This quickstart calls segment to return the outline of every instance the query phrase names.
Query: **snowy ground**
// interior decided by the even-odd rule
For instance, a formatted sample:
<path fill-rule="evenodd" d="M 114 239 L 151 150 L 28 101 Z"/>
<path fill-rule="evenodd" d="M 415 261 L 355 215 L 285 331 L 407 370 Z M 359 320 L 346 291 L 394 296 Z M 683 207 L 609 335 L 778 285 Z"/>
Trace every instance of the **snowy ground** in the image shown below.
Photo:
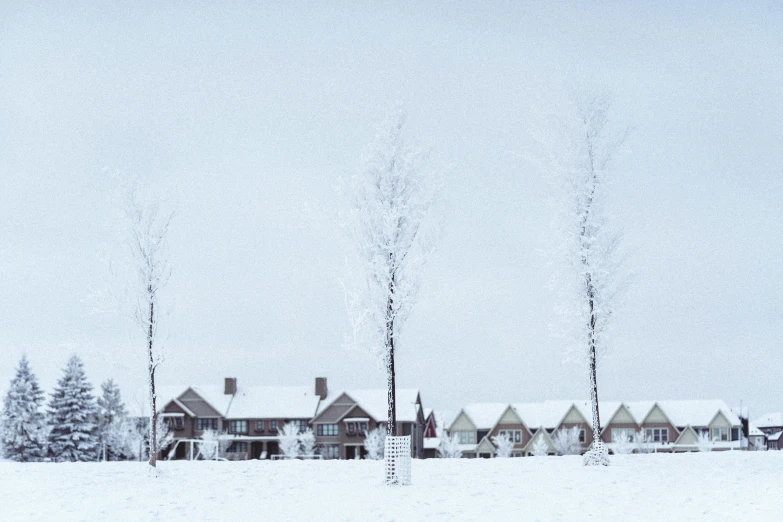
<path fill-rule="evenodd" d="M 392 489 L 381 484 L 382 462 L 336 461 L 162 462 L 158 478 L 148 477 L 143 463 L 21 464 L 0 461 L 0 519 L 5 520 L 254 520 L 544 520 L 773 520 L 783 516 L 783 452 L 728 452 L 674 455 L 639 455 L 614 457 L 611 468 L 583 468 L 579 457 L 559 457 L 480 460 L 437 460 L 413 461 L 413 486 Z"/>

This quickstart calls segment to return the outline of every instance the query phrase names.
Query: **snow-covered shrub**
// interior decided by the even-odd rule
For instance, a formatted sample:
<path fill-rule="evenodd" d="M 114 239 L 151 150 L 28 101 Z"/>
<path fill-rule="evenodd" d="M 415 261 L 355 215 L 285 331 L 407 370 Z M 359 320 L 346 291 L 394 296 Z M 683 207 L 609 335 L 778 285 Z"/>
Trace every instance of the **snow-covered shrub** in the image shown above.
<path fill-rule="evenodd" d="M 441 433 L 439 445 L 437 450 L 440 458 L 461 458 L 462 453 L 459 442 L 459 437 L 456 433 L 450 437 L 445 432 Z"/>
<path fill-rule="evenodd" d="M 315 436 L 312 429 L 308 429 L 299 434 L 299 442 L 301 454 L 305 456 L 310 457 L 314 456 L 316 452 L 316 443 Z"/>
<path fill-rule="evenodd" d="M 503 433 L 503 434 L 491 437 L 491 439 L 496 448 L 496 456 L 500 458 L 506 458 L 510 457 L 513 450 L 514 443 L 507 433 Z"/>
<path fill-rule="evenodd" d="M 201 438 L 205 443 L 198 443 L 198 453 L 206 460 L 213 460 L 217 458 L 219 452 L 220 434 L 217 430 L 205 430 L 202 434 Z"/>
<path fill-rule="evenodd" d="M 532 448 L 532 452 L 531 452 L 533 456 L 548 456 L 548 446 L 543 438 L 539 437 L 534 444 Z"/>
<path fill-rule="evenodd" d="M 699 435 L 698 441 L 697 443 L 697 447 L 700 452 L 707 452 L 712 450 L 714 443 L 710 436 L 708 431 L 702 431 Z"/>
<path fill-rule="evenodd" d="M 379 460 L 384 458 L 384 448 L 386 433 L 378 427 L 368 432 L 363 443 L 366 453 L 367 451 L 366 458 L 372 460 Z"/>
<path fill-rule="evenodd" d="M 287 422 L 278 433 L 279 447 L 283 455 L 287 458 L 295 458 L 300 455 L 299 430 L 298 424 L 294 422 Z"/>
<path fill-rule="evenodd" d="M 614 454 L 629 454 L 633 452 L 634 448 L 634 444 L 633 442 L 625 431 L 622 431 L 613 438 L 614 446 Z"/>
<path fill-rule="evenodd" d="M 552 438 L 553 444 L 557 452 L 561 455 L 577 455 L 581 454 L 581 444 L 579 440 L 580 430 L 579 426 L 575 426 L 570 428 L 561 428 L 560 430 L 556 431 Z"/>
<path fill-rule="evenodd" d="M 639 453 L 645 454 L 650 453 L 653 451 L 649 443 L 642 430 L 634 434 L 633 441 L 633 445 L 635 450 Z"/>
<path fill-rule="evenodd" d="M 95 400 L 92 394 L 92 387 L 87 381 L 81 360 L 76 356 L 71 356 L 51 398 L 49 422 L 51 429 L 49 436 L 49 453 L 56 462 L 73 461 L 95 461 L 98 456 L 97 413 Z"/>
<path fill-rule="evenodd" d="M 3 409 L 0 415 L 0 456 L 13 460 L 22 462 L 39 460 L 45 457 L 47 430 L 45 416 L 41 410 L 44 400 L 44 392 L 40 389 L 37 379 L 30 369 L 27 359 L 24 355 L 19 363 L 16 373 L 11 382 L 3 404 Z"/>

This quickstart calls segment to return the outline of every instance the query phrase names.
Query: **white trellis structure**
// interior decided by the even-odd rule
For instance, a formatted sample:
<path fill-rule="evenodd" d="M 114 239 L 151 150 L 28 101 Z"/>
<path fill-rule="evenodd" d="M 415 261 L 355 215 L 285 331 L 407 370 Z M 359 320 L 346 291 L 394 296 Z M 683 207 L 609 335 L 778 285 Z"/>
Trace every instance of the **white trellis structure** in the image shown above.
<path fill-rule="evenodd" d="M 385 459 L 385 480 L 387 485 L 411 485 L 411 440 L 410 436 L 386 436 L 385 441 L 384 453 Z"/>

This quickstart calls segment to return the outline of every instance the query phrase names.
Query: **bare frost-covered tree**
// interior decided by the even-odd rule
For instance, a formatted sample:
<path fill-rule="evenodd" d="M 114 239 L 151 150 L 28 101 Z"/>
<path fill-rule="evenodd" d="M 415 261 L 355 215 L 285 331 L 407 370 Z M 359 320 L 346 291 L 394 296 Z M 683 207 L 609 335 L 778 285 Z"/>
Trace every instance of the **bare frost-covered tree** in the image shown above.
<path fill-rule="evenodd" d="M 552 437 L 552 442 L 557 452 L 561 455 L 579 455 L 581 452 L 581 444 L 579 440 L 580 436 L 580 429 L 577 425 L 570 428 L 562 428 L 556 431 Z"/>
<path fill-rule="evenodd" d="M 404 136 L 405 114 L 400 110 L 382 126 L 376 138 L 375 148 L 365 170 L 351 179 L 351 209 L 347 226 L 360 254 L 364 275 L 360 288 L 349 297 L 349 311 L 354 332 L 354 342 L 367 347 L 383 361 L 387 373 L 388 407 L 387 435 L 396 436 L 396 383 L 395 360 L 401 326 L 415 302 L 421 269 L 428 256 L 429 241 L 425 239 L 425 219 L 432 204 L 434 192 L 423 169 L 424 154 L 413 149 Z"/>
<path fill-rule="evenodd" d="M 309 428 L 304 431 L 300 433 L 298 437 L 301 453 L 304 457 L 311 457 L 315 456 L 316 452 L 316 441 L 315 436 L 312 429 Z"/>
<path fill-rule="evenodd" d="M 368 432 L 363 443 L 366 453 L 366 458 L 370 460 L 381 460 L 384 456 L 385 433 L 379 428 L 376 428 Z"/>
<path fill-rule="evenodd" d="M 531 452 L 532 456 L 548 456 L 548 447 L 543 437 L 539 437 L 534 444 Z"/>
<path fill-rule="evenodd" d="M 153 197 L 145 199 L 137 184 L 128 190 L 127 199 L 127 213 L 131 232 L 130 243 L 137 279 L 133 294 L 135 298 L 135 317 L 146 337 L 145 349 L 146 353 L 150 415 L 149 424 L 149 466 L 156 467 L 159 437 L 157 433 L 158 425 L 158 417 L 155 382 L 156 369 L 161 360 L 156 337 L 159 328 L 160 310 L 158 300 L 159 292 L 166 284 L 170 275 L 166 246 L 167 235 L 174 212 L 162 212 L 160 202 Z"/>
<path fill-rule="evenodd" d="M 508 434 L 504 432 L 504 433 L 492 437 L 492 441 L 496 448 L 496 456 L 499 458 L 507 458 L 511 456 L 513 450 L 514 442 Z"/>
<path fill-rule="evenodd" d="M 605 334 L 611 318 L 615 311 L 615 298 L 623 280 L 620 275 L 619 232 L 612 226 L 607 214 L 607 179 L 610 163 L 628 131 L 613 134 L 608 127 L 610 104 L 607 97 L 599 95 L 577 97 L 572 115 L 559 123 L 559 128 L 563 131 L 558 144 L 552 152 L 556 157 L 554 164 L 564 188 L 564 250 L 568 266 L 564 279 L 571 294 L 559 311 L 569 319 L 573 327 L 581 360 L 585 360 L 588 370 L 592 411 L 593 444 L 585 456 L 585 465 L 609 465 L 608 450 L 600 439 L 601 429 L 598 396 L 597 365 L 599 354 L 606 349 Z"/>
<path fill-rule="evenodd" d="M 460 448 L 459 435 L 456 433 L 450 436 L 443 430 L 439 437 L 439 443 L 437 451 L 440 458 L 461 458 L 462 452 Z"/>
<path fill-rule="evenodd" d="M 284 457 L 291 459 L 298 457 L 300 454 L 299 431 L 299 427 L 297 423 L 291 421 L 286 423 L 278 433 L 279 447 Z"/>

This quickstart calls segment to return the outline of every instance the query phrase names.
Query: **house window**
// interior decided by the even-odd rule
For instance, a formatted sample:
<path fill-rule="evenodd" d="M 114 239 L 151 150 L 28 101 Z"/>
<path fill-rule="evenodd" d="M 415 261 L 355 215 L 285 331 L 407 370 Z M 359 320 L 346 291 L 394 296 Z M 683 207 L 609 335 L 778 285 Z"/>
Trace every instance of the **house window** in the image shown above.
<path fill-rule="evenodd" d="M 732 428 L 731 431 L 731 440 L 734 441 L 740 440 L 739 433 L 739 428 Z"/>
<path fill-rule="evenodd" d="M 649 428 L 645 430 L 645 442 L 668 442 L 668 428 Z"/>
<path fill-rule="evenodd" d="M 308 427 L 308 424 L 306 420 L 295 420 L 297 421 L 293 421 L 297 424 L 298 430 L 299 432 L 303 432 L 307 431 Z"/>
<path fill-rule="evenodd" d="M 324 445 L 319 445 L 318 453 L 326 460 L 333 459 L 339 459 L 339 445 L 333 444 L 328 444 Z"/>
<path fill-rule="evenodd" d="M 510 441 L 514 443 L 520 443 L 521 441 L 521 431 L 517 430 L 510 430 L 506 431 L 500 431 L 499 434 L 501 436 L 506 435 L 508 436 Z"/>
<path fill-rule="evenodd" d="M 336 424 L 318 424 L 316 430 L 318 436 L 338 436 L 339 432 L 338 425 Z"/>
<path fill-rule="evenodd" d="M 474 432 L 468 431 L 459 431 L 459 444 L 475 444 Z"/>
<path fill-rule="evenodd" d="M 347 432 L 348 436 L 353 436 L 356 434 L 355 423 L 351 422 L 346 424 Z"/>
<path fill-rule="evenodd" d="M 584 429 L 580 429 L 579 434 L 579 439 L 578 439 L 580 443 L 584 443 L 586 440 L 586 433 Z"/>
<path fill-rule="evenodd" d="M 728 441 L 728 428 L 712 428 L 712 441 Z"/>
<path fill-rule="evenodd" d="M 624 435 L 627 441 L 632 441 L 634 437 L 635 433 L 633 429 L 627 428 L 613 428 L 611 432 L 612 436 L 612 442 L 616 442 Z"/>
<path fill-rule="evenodd" d="M 235 433 L 246 434 L 248 430 L 248 425 L 247 420 L 232 420 L 229 424 L 229 433 Z"/>
<path fill-rule="evenodd" d="M 262 420 L 257 420 L 256 423 L 256 431 L 261 432 L 265 431 L 264 430 L 264 421 Z"/>
<path fill-rule="evenodd" d="M 247 453 L 248 447 L 248 443 L 244 441 L 233 441 L 226 451 L 229 453 Z"/>
<path fill-rule="evenodd" d="M 270 428 L 269 426 L 270 432 L 277 432 L 277 420 L 270 420 Z"/>
<path fill-rule="evenodd" d="M 368 424 L 367 422 L 364 422 L 360 423 L 360 428 L 361 432 L 366 434 L 368 431 Z"/>
<path fill-rule="evenodd" d="M 207 430 L 218 430 L 218 418 L 197 418 L 197 429 L 202 431 Z"/>

